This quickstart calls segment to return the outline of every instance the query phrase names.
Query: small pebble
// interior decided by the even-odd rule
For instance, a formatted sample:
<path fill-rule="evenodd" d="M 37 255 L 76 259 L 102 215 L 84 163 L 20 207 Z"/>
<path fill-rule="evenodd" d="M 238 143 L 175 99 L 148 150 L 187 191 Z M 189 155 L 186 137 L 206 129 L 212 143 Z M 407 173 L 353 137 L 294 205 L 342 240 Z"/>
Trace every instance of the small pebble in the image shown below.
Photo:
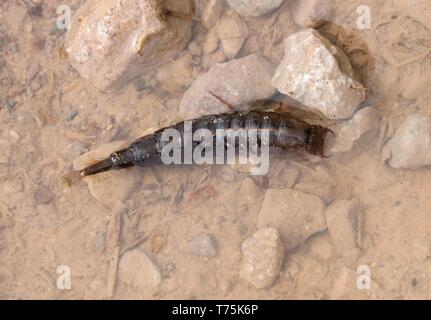
<path fill-rule="evenodd" d="M 189 240 L 188 247 L 188 253 L 192 255 L 198 256 L 209 257 L 213 257 L 217 256 L 218 252 L 218 247 L 217 242 L 213 235 L 207 234 L 206 233 L 198 236 L 190 241 Z"/>
<path fill-rule="evenodd" d="M 162 269 L 163 278 L 167 278 L 168 277 L 173 273 L 174 273 L 176 269 L 176 265 L 174 263 L 170 262 L 168 262 Z"/>
<path fill-rule="evenodd" d="M 136 288 L 145 295 L 151 295 L 154 291 L 162 282 L 162 275 L 158 267 L 148 255 L 148 254 L 138 249 L 127 252 L 123 255 L 119 263 L 119 277 L 121 281 Z"/>
<path fill-rule="evenodd" d="M 53 200 L 54 196 L 53 192 L 47 188 L 43 187 L 39 187 L 36 191 L 34 195 L 34 199 L 37 205 L 38 204 L 45 204 L 49 203 Z"/>
<path fill-rule="evenodd" d="M 431 165 L 431 119 L 430 117 L 417 114 L 410 114 L 404 121 L 397 130 L 394 136 L 385 146 L 383 150 L 383 158 L 392 168 L 399 169 L 417 169 L 421 167 Z"/>
<path fill-rule="evenodd" d="M 74 120 L 79 113 L 78 111 L 74 110 L 69 110 L 66 115 L 65 117 L 65 121 L 69 122 Z"/>
<path fill-rule="evenodd" d="M 273 284 L 279 274 L 284 257 L 284 250 L 282 241 L 280 235 L 276 229 L 272 228 L 265 228 L 258 231 L 242 243 L 242 251 L 243 255 L 239 275 L 241 278 L 256 288 L 261 289 L 269 287 Z"/>
<path fill-rule="evenodd" d="M 9 135 L 16 140 L 19 140 L 20 138 L 20 136 L 17 131 L 16 131 L 12 129 L 10 130 L 9 131 Z"/>

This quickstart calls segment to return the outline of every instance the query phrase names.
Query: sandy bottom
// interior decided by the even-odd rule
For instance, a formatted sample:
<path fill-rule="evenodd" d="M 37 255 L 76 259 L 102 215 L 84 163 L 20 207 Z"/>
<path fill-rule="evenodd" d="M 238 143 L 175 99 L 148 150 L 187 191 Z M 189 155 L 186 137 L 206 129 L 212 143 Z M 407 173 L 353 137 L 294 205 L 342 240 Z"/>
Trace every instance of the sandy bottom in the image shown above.
<path fill-rule="evenodd" d="M 415 109 L 415 100 L 429 88 L 430 60 L 428 42 L 423 42 L 423 37 L 431 38 L 429 27 L 418 21 L 403 21 L 406 0 L 387 5 L 383 0 L 339 0 L 335 17 L 320 29 L 345 49 L 368 90 L 367 103 L 376 108 L 382 119 L 376 136 L 357 145 L 349 153 L 313 162 L 285 157 L 300 171 L 300 179 L 311 181 L 310 172 L 322 179 L 321 191 L 332 199 L 358 199 L 362 207 L 361 254 L 355 262 L 347 260 L 339 254 L 326 231 L 314 235 L 299 247 L 286 253 L 279 277 L 270 288 L 256 291 L 238 277 L 241 259 L 241 243 L 256 231 L 256 221 L 271 179 L 281 180 L 276 174 L 263 181 L 226 166 L 164 167 L 143 170 L 135 168 L 101 176 L 97 184 L 100 199 L 94 199 L 85 181 L 69 188 L 62 179 L 62 173 L 77 156 L 109 142 L 120 140 L 133 141 L 150 128 L 158 128 L 177 120 L 179 101 L 194 79 L 212 65 L 211 57 L 194 58 L 187 49 L 167 67 L 144 76 L 117 93 L 102 93 L 72 69 L 63 52 L 64 33 L 56 29 L 56 8 L 65 2 L 58 0 L 43 1 L 43 12 L 29 11 L 30 1 L 6 0 L 0 6 L 0 275 L 0 299 L 103 299 L 108 298 L 199 299 L 429 299 L 431 283 L 431 172 L 428 167 L 407 172 L 392 169 L 382 161 L 381 147 L 402 119 Z M 300 28 L 290 20 L 279 19 L 275 28 L 275 14 L 247 21 L 251 37 L 258 41 L 249 40 L 237 56 L 242 57 L 259 50 L 275 63 L 282 58 L 282 39 Z M 150 290 L 137 290 L 133 280 L 122 279 L 116 269 L 124 254 L 138 248 L 150 256 L 162 279 L 158 286 Z M 203 233 L 212 234 L 218 243 L 217 257 L 190 256 L 187 249 L 188 241 Z M 358 30 L 356 8 L 366 4 L 371 10 L 371 29 Z M 366 266 L 371 273 L 371 289 L 362 291 L 357 286 L 359 266 Z M 203 43 L 208 34 L 198 21 L 194 35 L 196 43 Z M 71 290 L 62 290 L 60 278 L 66 269 L 71 273 Z M 76 9 L 85 1 L 69 0 L 71 8 Z M 406 94 L 405 81 L 416 86 Z M 129 179 L 133 180 L 133 190 L 124 190 L 130 187 Z"/>

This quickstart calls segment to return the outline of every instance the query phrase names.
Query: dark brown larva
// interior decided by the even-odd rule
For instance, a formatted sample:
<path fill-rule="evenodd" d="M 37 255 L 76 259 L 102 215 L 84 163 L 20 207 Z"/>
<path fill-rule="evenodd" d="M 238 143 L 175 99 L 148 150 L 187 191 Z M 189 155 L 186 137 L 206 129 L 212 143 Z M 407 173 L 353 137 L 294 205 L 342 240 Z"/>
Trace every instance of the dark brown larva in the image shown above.
<path fill-rule="evenodd" d="M 268 129 L 270 134 L 268 142 L 270 146 L 285 150 L 296 149 L 300 148 L 311 154 L 320 156 L 324 156 L 325 137 L 331 130 L 321 126 L 315 125 L 311 125 L 306 122 L 294 117 L 289 113 L 283 112 L 261 111 L 253 111 L 245 113 L 238 112 L 204 116 L 191 121 L 193 125 L 191 130 L 192 134 L 199 129 L 209 129 L 215 137 L 216 130 L 221 129 L 236 129 L 253 130 Z M 110 170 L 116 170 L 134 166 L 148 167 L 161 162 L 161 152 L 166 142 L 161 141 L 162 133 L 167 129 L 176 129 L 181 133 L 181 137 L 184 137 L 184 121 L 173 126 L 161 129 L 152 134 L 143 137 L 131 144 L 128 148 L 116 152 L 106 159 L 88 167 L 79 172 L 79 176 L 83 177 L 92 175 Z"/>

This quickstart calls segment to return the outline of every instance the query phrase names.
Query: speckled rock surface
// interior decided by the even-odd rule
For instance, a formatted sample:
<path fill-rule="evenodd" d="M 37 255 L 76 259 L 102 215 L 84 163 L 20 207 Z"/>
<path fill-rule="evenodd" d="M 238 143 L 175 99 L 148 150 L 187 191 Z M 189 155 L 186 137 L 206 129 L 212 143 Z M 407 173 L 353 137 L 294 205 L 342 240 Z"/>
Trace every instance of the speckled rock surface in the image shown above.
<path fill-rule="evenodd" d="M 167 60 L 182 50 L 190 40 L 192 23 L 191 19 L 183 19 L 173 15 L 163 15 L 162 7 L 186 15 L 193 14 L 193 2 L 189 0 L 149 0 L 127 1 L 108 0 L 102 1 L 90 0 L 75 14 L 71 29 L 67 36 L 65 48 L 71 64 L 84 78 L 88 79 L 97 87 L 105 91 L 117 89 L 146 70 Z"/>
<path fill-rule="evenodd" d="M 273 77 L 272 84 L 281 92 L 292 97 L 313 110 L 321 113 L 329 119 L 347 119 L 351 117 L 359 105 L 365 98 L 365 88 L 355 79 L 355 75 L 347 56 L 339 48 L 333 45 L 315 30 L 311 29 L 306 29 L 288 37 L 285 41 L 285 51 L 284 58 Z"/>
<path fill-rule="evenodd" d="M 239 274 L 241 278 L 256 288 L 261 289 L 271 286 L 277 277 L 279 273 L 283 260 L 284 254 L 283 245 L 279 234 L 277 230 L 273 228 L 266 228 L 258 231 L 249 238 L 243 242 L 242 247 L 243 256 Z"/>

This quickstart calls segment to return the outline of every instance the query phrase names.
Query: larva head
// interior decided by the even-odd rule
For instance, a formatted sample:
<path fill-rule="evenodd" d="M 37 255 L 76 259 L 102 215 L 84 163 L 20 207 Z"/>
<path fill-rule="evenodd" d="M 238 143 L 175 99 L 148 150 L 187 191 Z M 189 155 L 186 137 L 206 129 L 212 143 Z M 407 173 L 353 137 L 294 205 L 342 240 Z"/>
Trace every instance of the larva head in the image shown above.
<path fill-rule="evenodd" d="M 320 126 L 311 126 L 309 130 L 309 134 L 307 144 L 307 151 L 311 154 L 320 156 L 325 158 L 329 145 L 328 136 L 329 132 L 332 136 L 335 136 L 334 132 L 327 128 Z"/>

